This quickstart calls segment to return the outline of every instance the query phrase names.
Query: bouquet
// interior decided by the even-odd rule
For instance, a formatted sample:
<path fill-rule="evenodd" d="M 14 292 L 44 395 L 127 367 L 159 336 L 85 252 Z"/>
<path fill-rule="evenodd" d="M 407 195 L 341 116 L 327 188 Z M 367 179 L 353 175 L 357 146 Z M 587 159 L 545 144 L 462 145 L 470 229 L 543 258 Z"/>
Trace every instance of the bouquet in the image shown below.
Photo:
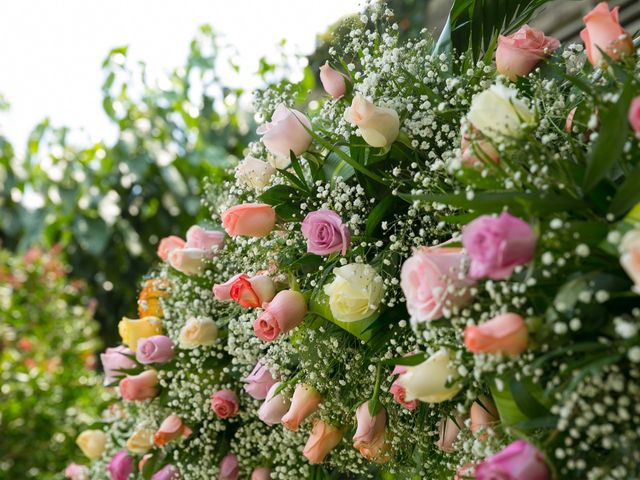
<path fill-rule="evenodd" d="M 299 108 L 305 92 L 287 80 L 255 93 L 255 111 L 262 120 L 261 137 L 235 169 L 235 181 L 208 185 L 203 203 L 211 212 L 211 225 L 191 227 L 184 238 L 165 237 L 157 250 L 163 262 L 143 283 L 137 319 L 123 319 L 119 326 L 123 344 L 102 355 L 109 385 L 117 386 L 122 400 L 77 441 L 94 464 L 80 474 L 93 478 L 210 479 L 386 478 L 569 479 L 637 478 L 640 474 L 639 426 L 640 206 L 640 58 L 630 35 L 618 23 L 618 12 L 603 2 L 584 17 L 583 44 L 565 45 L 524 23 L 541 2 L 522 2 L 502 9 L 493 28 L 473 2 L 455 2 L 444 34 L 436 43 L 425 37 L 401 42 L 392 12 L 383 4 L 370 2 L 352 26 L 349 43 L 334 48 L 319 74 L 326 97 Z"/>

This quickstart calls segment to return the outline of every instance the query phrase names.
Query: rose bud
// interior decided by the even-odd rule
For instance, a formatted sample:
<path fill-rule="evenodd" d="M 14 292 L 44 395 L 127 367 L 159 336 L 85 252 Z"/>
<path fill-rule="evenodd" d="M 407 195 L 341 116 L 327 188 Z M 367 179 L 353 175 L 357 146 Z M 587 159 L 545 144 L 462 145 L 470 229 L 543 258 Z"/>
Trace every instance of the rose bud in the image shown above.
<path fill-rule="evenodd" d="M 412 322 L 422 323 L 440 319 L 444 314 L 444 310 L 454 305 L 464 305 L 472 299 L 469 288 L 473 282 L 469 280 L 460 278 L 464 263 L 464 257 L 461 248 L 421 248 L 415 250 L 413 255 L 406 260 L 402 267 L 400 284 L 406 299 L 407 309 L 411 317 Z"/>
<path fill-rule="evenodd" d="M 301 225 L 301 231 L 304 237 L 307 241 L 307 252 L 319 255 L 327 255 L 336 252 L 340 252 L 345 256 L 350 242 L 350 232 L 348 227 L 342 222 L 342 218 L 336 213 L 327 209 L 321 209 L 310 213 L 306 216 Z"/>
<path fill-rule="evenodd" d="M 490 480 L 498 478 L 506 480 L 547 480 L 550 478 L 549 469 L 545 463 L 543 454 L 533 445 L 523 440 L 516 440 L 498 453 L 486 459 L 475 467 L 475 478 L 478 480 Z"/>
<path fill-rule="evenodd" d="M 384 453 L 385 447 L 385 441 L 386 421 L 387 417 L 385 408 L 381 407 L 375 415 L 371 416 L 369 412 L 368 402 L 364 402 L 356 409 L 357 429 L 353 437 L 353 446 L 360 451 L 361 455 L 370 460 L 381 459 Z"/>
<path fill-rule="evenodd" d="M 224 243 L 225 233 L 217 230 L 206 230 L 196 224 L 195 226 L 190 227 L 186 234 L 186 240 L 185 248 L 192 248 L 202 250 L 208 252 L 212 250 L 220 250 Z"/>
<path fill-rule="evenodd" d="M 88 466 L 71 463 L 65 468 L 64 473 L 65 478 L 72 480 L 89 480 L 89 474 L 90 474 Z"/>
<path fill-rule="evenodd" d="M 181 329 L 179 335 L 179 344 L 181 348 L 190 349 L 196 348 L 202 346 L 211 346 L 217 341 L 218 329 L 216 324 L 211 318 L 191 317 Z"/>
<path fill-rule="evenodd" d="M 271 469 L 268 467 L 258 467 L 253 470 L 253 471 L 251 475 L 251 480 L 269 480 L 271 477 Z"/>
<path fill-rule="evenodd" d="M 257 129 L 257 133 L 262 136 L 262 140 L 267 150 L 275 156 L 289 160 L 291 150 L 296 155 L 300 155 L 308 149 L 312 141 L 312 137 L 308 130 L 311 130 L 311 124 L 308 118 L 303 114 L 297 110 L 288 108 L 283 102 L 277 105 L 273 115 L 271 121 L 264 124 Z"/>
<path fill-rule="evenodd" d="M 525 25 L 516 32 L 508 36 L 499 35 L 498 44 L 496 51 L 496 63 L 497 71 L 514 82 L 518 76 L 524 76 L 531 72 L 540 61 L 551 54 L 560 47 L 560 42 L 556 39 L 552 37 L 548 37 L 540 30 Z"/>
<path fill-rule="evenodd" d="M 308 439 L 304 448 L 303 454 L 311 464 L 321 464 L 329 452 L 339 444 L 342 438 L 342 432 L 339 428 L 318 419 L 314 424 L 311 434 Z"/>
<path fill-rule="evenodd" d="M 119 386 L 120 392 L 123 399 L 129 401 L 142 401 L 154 398 L 158 393 L 158 383 L 157 370 L 151 369 L 143 372 L 137 375 L 128 375 L 120 381 Z"/>
<path fill-rule="evenodd" d="M 376 106 L 360 94 L 356 94 L 352 101 L 352 105 L 345 110 L 344 118 L 350 123 L 358 128 L 365 142 L 373 147 L 385 147 L 393 143 L 398 138 L 400 123 L 397 112 L 393 109 Z"/>
<path fill-rule="evenodd" d="M 460 431 L 461 419 L 456 418 L 455 420 L 450 417 L 442 418 L 438 423 L 439 437 L 436 445 L 442 452 L 451 453 L 455 451 L 453 444 L 457 438 Z"/>
<path fill-rule="evenodd" d="M 346 79 L 344 75 L 331 67 L 327 61 L 324 65 L 320 67 L 320 79 L 324 89 L 329 95 L 335 99 L 338 99 L 345 95 L 346 91 Z"/>
<path fill-rule="evenodd" d="M 266 236 L 274 229 L 276 221 L 276 214 L 274 209 L 271 205 L 263 204 L 255 204 L 249 203 L 234 206 L 224 211 L 221 215 L 221 219 L 226 232 L 231 236 L 239 236 L 262 237 Z"/>
<path fill-rule="evenodd" d="M 262 190 L 270 184 L 272 176 L 276 173 L 276 169 L 272 165 L 267 162 L 248 156 L 237 166 L 235 173 L 236 179 L 238 183 L 254 189 L 255 190 Z"/>
<path fill-rule="evenodd" d="M 191 435 L 192 430 L 184 424 L 182 420 L 179 416 L 174 414 L 175 415 L 170 415 L 164 419 L 159 428 L 155 433 L 154 440 L 155 445 L 161 447 L 174 440 L 181 437 L 187 437 Z"/>
<path fill-rule="evenodd" d="M 274 395 L 281 383 L 277 382 L 271 387 L 268 392 L 265 400 L 258 410 L 258 415 L 261 420 L 270 426 L 281 422 L 282 418 L 287 412 L 291 406 L 291 402 L 281 393 Z"/>
<path fill-rule="evenodd" d="M 630 36 L 620 25 L 618 13 L 620 7 L 615 7 L 610 12 L 606 2 L 601 2 L 586 15 L 582 18 L 585 24 L 585 28 L 580 32 L 580 36 L 585 45 L 587 56 L 591 64 L 596 67 L 602 66 L 604 61 L 602 51 L 614 60 L 618 60 L 623 53 L 632 54 L 634 49 L 632 40 Z"/>
<path fill-rule="evenodd" d="M 76 443 L 86 457 L 92 460 L 95 460 L 101 457 L 105 450 L 107 438 L 106 434 L 102 431 L 93 429 L 91 430 L 86 430 L 80 433 L 76 439 Z"/>
<path fill-rule="evenodd" d="M 142 364 L 165 363 L 171 360 L 173 356 L 173 351 L 174 345 L 172 340 L 168 337 L 164 335 L 155 335 L 150 337 L 139 339 L 138 346 L 136 353 L 136 358 L 138 362 Z"/>
<path fill-rule="evenodd" d="M 259 362 L 258 362 L 248 376 L 242 380 L 246 383 L 244 389 L 251 397 L 257 400 L 264 400 L 267 396 L 268 391 L 276 382 L 266 366 Z"/>
<path fill-rule="evenodd" d="M 133 368 L 137 366 L 136 362 L 131 359 L 128 355 L 132 355 L 133 353 L 130 349 L 122 345 L 114 348 L 107 348 L 105 352 L 100 355 L 100 357 L 105 376 L 104 381 L 105 386 L 110 384 L 119 378 L 123 377 L 126 374 L 118 370 L 124 370 Z"/>
<path fill-rule="evenodd" d="M 526 264 L 533 259 L 537 241 L 533 228 L 526 222 L 505 212 L 496 217 L 487 215 L 480 216 L 464 227 L 462 231 L 462 242 L 467 253 L 471 260 L 469 275 L 473 280 L 487 277 L 496 280 L 508 278 L 513 272 L 517 266 Z"/>
<path fill-rule="evenodd" d="M 214 412 L 219 418 L 224 419 L 232 417 L 238 413 L 239 407 L 239 401 L 237 395 L 232 391 L 228 389 L 224 389 L 214 393 L 211 397 L 211 407 Z"/>
<path fill-rule="evenodd" d="M 201 274 L 203 270 L 205 261 L 210 257 L 210 253 L 204 250 L 186 247 L 181 249 L 174 249 L 169 255 L 169 264 L 175 269 L 188 276 L 197 275 Z"/>
<path fill-rule="evenodd" d="M 162 239 L 159 244 L 157 251 L 157 255 L 161 258 L 162 261 L 167 261 L 170 253 L 174 250 L 184 248 L 185 242 L 182 238 L 175 236 L 169 236 Z"/>
<path fill-rule="evenodd" d="M 452 385 L 448 386 L 450 379 L 456 379 L 458 376 L 457 370 L 450 366 L 450 356 L 447 350 L 442 349 L 434 354 L 426 360 L 418 365 L 407 367 L 406 373 L 400 375 L 398 380 L 401 386 L 405 388 L 405 398 L 410 401 L 416 399 L 429 403 L 439 403 L 451 399 L 460 391 L 461 387 L 455 382 Z"/>
<path fill-rule="evenodd" d="M 126 443 L 126 446 L 129 451 L 135 454 L 144 454 L 148 452 L 153 446 L 154 442 L 154 431 L 149 428 L 143 427 L 137 429 L 129 438 Z"/>
<path fill-rule="evenodd" d="M 307 304 L 303 295 L 299 292 L 291 290 L 285 290 L 280 292 L 265 306 L 265 310 L 259 314 L 254 324 L 254 331 L 257 337 L 264 341 L 273 341 L 282 332 L 287 332 L 298 326 L 303 321 L 307 311 Z"/>
<path fill-rule="evenodd" d="M 218 480 L 237 480 L 239 475 L 239 465 L 237 457 L 234 453 L 228 453 L 222 460 L 219 467 L 220 472 Z"/>
<path fill-rule="evenodd" d="M 311 386 L 303 384 L 298 384 L 295 389 L 289 410 L 283 417 L 281 422 L 287 430 L 296 431 L 301 423 L 310 415 L 316 411 L 322 400 L 321 395 Z"/>
<path fill-rule="evenodd" d="M 125 450 L 121 450 L 113 456 L 107 466 L 108 471 L 112 480 L 128 480 L 134 469 L 134 460 Z"/>
<path fill-rule="evenodd" d="M 467 326 L 464 331 L 464 337 L 465 345 L 468 351 L 475 353 L 504 354 L 512 356 L 517 356 L 526 350 L 528 342 L 528 329 L 525 322 L 521 316 L 513 313 L 507 313 L 498 316 L 477 326 Z"/>
<path fill-rule="evenodd" d="M 156 317 L 145 317 L 141 319 L 130 319 L 124 316 L 117 326 L 124 345 L 125 343 L 135 354 L 140 339 L 161 334 L 162 332 L 161 320 Z"/>
<path fill-rule="evenodd" d="M 178 470 L 173 464 L 168 464 L 156 472 L 152 475 L 151 480 L 180 480 L 180 475 Z"/>
<path fill-rule="evenodd" d="M 499 422 L 499 415 L 495 405 L 491 399 L 486 396 L 480 396 L 478 401 L 474 402 L 471 407 L 470 411 L 471 427 L 471 431 L 475 433 L 480 429 L 484 427 L 490 427 L 498 422 Z M 481 440 L 486 439 L 486 433 L 480 436 Z"/>
<path fill-rule="evenodd" d="M 632 100 L 628 114 L 628 120 L 632 128 L 638 137 L 640 134 L 640 96 L 637 96 Z"/>

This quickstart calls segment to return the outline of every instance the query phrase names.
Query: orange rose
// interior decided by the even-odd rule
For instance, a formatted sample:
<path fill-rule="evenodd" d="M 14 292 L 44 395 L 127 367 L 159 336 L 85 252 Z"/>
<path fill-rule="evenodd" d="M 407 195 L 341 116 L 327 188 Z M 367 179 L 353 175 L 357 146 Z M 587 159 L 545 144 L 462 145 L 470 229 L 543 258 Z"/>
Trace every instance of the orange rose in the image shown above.
<path fill-rule="evenodd" d="M 494 354 L 501 353 L 513 356 L 519 355 L 526 349 L 528 341 L 528 330 L 523 318 L 519 315 L 512 313 L 508 313 L 498 316 L 478 326 L 467 326 L 464 331 L 464 339 L 467 350 L 474 353 L 487 353 Z"/>
<path fill-rule="evenodd" d="M 584 17 L 585 28 L 581 31 L 580 36 L 584 43 L 586 48 L 588 58 L 592 65 L 599 67 L 603 62 L 603 58 L 602 51 L 615 60 L 619 59 L 621 53 L 632 53 L 634 48 L 630 35 L 620 26 L 618 14 L 619 6 L 610 11 L 606 2 L 601 2 Z"/>

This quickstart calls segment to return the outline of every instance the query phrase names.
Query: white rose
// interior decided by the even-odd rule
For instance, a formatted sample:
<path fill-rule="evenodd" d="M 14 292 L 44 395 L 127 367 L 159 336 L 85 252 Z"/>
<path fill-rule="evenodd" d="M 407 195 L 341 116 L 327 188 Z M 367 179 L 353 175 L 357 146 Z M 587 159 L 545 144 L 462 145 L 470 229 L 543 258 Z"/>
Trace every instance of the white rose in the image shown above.
<path fill-rule="evenodd" d="M 262 140 L 268 151 L 277 157 L 282 157 L 288 163 L 291 150 L 296 155 L 300 155 L 308 149 L 312 141 L 312 137 L 308 130 L 311 130 L 311 124 L 308 118 L 302 113 L 294 109 L 288 108 L 285 104 L 281 103 L 277 105 L 271 120 L 262 125 L 257 129 L 257 133 L 262 136 Z"/>
<path fill-rule="evenodd" d="M 398 115 L 396 111 L 390 108 L 378 107 L 358 93 L 353 99 L 352 105 L 345 110 L 344 118 L 353 125 L 357 126 L 362 136 L 366 143 L 374 147 L 384 147 L 394 142 L 399 133 L 399 128 L 400 124 Z"/>
<path fill-rule="evenodd" d="M 171 251 L 168 259 L 171 266 L 177 270 L 187 275 L 197 275 L 201 273 L 205 260 L 210 257 L 210 253 L 204 250 L 196 248 L 179 248 Z"/>
<path fill-rule="evenodd" d="M 100 458 L 105 450 L 107 439 L 106 434 L 100 430 L 85 430 L 79 434 L 76 440 L 76 443 L 79 447 L 85 456 L 92 460 Z"/>
<path fill-rule="evenodd" d="M 635 229 L 626 233 L 622 239 L 620 246 L 621 254 L 620 259 L 620 263 L 624 270 L 635 283 L 633 289 L 636 293 L 640 293 L 640 230 Z"/>
<path fill-rule="evenodd" d="M 449 379 L 454 379 L 458 376 L 456 370 L 450 366 L 450 355 L 446 350 L 442 349 L 434 354 L 426 360 L 416 366 L 408 367 L 406 373 L 400 375 L 398 380 L 400 385 L 405 388 L 405 400 L 409 401 L 417 399 L 424 402 L 433 403 L 438 403 L 451 399 L 460 391 L 461 387 L 455 383 L 449 387 L 446 386 Z"/>
<path fill-rule="evenodd" d="M 254 158 L 248 155 L 238 166 L 236 170 L 236 179 L 238 183 L 252 188 L 257 190 L 262 189 L 269 185 L 271 178 L 276 171 L 274 167 L 268 163 Z"/>
<path fill-rule="evenodd" d="M 351 322 L 361 320 L 373 314 L 377 309 L 381 300 L 383 292 L 382 279 L 371 266 L 364 264 L 349 264 L 339 268 L 334 268 L 335 279 L 329 284 L 324 286 L 324 291 L 328 296 L 331 313 L 338 321 Z"/>
<path fill-rule="evenodd" d="M 490 138 L 501 137 L 518 137 L 522 135 L 522 123 L 532 125 L 535 120 L 535 115 L 523 101 L 517 97 L 517 90 L 497 84 L 473 97 L 471 108 L 467 117 L 474 127 Z"/>
<path fill-rule="evenodd" d="M 200 346 L 209 346 L 214 344 L 217 338 L 218 330 L 216 323 L 211 318 L 205 318 L 191 317 L 182 328 L 179 334 L 179 343 L 180 347 L 190 349 Z"/>
<path fill-rule="evenodd" d="M 145 427 L 137 429 L 126 442 L 127 449 L 133 453 L 140 454 L 146 454 L 154 445 L 154 440 L 155 430 Z"/>

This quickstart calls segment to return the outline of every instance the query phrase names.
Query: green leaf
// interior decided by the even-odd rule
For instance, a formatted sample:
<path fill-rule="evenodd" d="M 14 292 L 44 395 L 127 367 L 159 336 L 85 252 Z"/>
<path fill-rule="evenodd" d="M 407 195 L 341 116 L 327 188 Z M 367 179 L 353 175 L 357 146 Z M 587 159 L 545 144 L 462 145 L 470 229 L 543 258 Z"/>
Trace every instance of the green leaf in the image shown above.
<path fill-rule="evenodd" d="M 426 360 L 426 356 L 424 353 L 420 353 L 420 354 L 398 357 L 385 360 L 380 363 L 387 365 L 393 365 L 414 366 L 418 365 Z"/>
<path fill-rule="evenodd" d="M 299 194 L 297 190 L 291 186 L 285 185 L 277 185 L 270 188 L 264 192 L 259 196 L 260 200 L 270 205 L 275 206 L 290 202 L 292 198 L 297 198 Z"/>
<path fill-rule="evenodd" d="M 386 215 L 393 207 L 396 201 L 396 197 L 389 195 L 385 197 L 373 208 L 368 217 L 365 229 L 365 237 L 371 237 Z"/>
<path fill-rule="evenodd" d="M 510 426 L 515 425 L 523 421 L 528 420 L 526 415 L 524 415 L 515 402 L 508 388 L 504 388 L 501 392 L 493 383 L 490 389 L 492 396 L 497 408 L 501 421 L 505 425 Z"/>
<path fill-rule="evenodd" d="M 618 189 L 611 203 L 609 211 L 615 215 L 622 215 L 640 201 L 640 188 L 637 187 L 640 185 L 640 164 L 638 164 L 630 174 L 626 178 L 622 184 Z"/>
<path fill-rule="evenodd" d="M 542 404 L 538 400 L 530 391 L 537 389 L 541 395 L 541 389 L 529 381 L 527 386 L 513 377 L 509 381 L 509 388 L 514 401 L 521 412 L 531 419 L 550 416 L 549 410 Z"/>

